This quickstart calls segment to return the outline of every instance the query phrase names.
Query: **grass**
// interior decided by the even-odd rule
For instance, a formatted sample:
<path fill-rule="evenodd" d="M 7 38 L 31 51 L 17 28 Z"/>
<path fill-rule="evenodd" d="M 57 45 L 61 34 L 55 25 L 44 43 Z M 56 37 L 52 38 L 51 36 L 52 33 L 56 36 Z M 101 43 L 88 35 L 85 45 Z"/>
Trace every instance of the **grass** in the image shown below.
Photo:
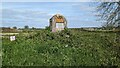
<path fill-rule="evenodd" d="M 102 65 L 106 66 L 113 65 L 119 66 L 120 64 L 120 49 L 119 51 L 120 46 L 118 42 L 117 44 L 115 41 L 116 37 L 116 33 L 108 32 L 107 33 L 103 32 L 91 32 L 76 30 L 68 30 L 60 32 L 54 33 L 52 33 L 46 30 L 40 30 L 42 31 L 35 32 L 31 32 L 26 35 L 27 34 L 22 33 L 18 35 L 16 35 L 16 40 L 11 42 L 8 38 L 2 38 L 2 42 L 3 60 L 3 65 L 18 66 L 25 66 L 23 65 L 32 66 L 77 66 L 81 65 L 86 66 L 98 66 Z"/>

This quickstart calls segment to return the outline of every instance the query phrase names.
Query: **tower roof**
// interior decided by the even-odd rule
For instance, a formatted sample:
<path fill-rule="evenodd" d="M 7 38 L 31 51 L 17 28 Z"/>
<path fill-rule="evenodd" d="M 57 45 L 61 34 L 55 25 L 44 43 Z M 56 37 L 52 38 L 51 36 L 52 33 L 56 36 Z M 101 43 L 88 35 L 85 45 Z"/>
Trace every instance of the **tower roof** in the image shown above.
<path fill-rule="evenodd" d="M 59 14 L 55 14 L 52 18 L 54 17 L 55 21 L 58 23 L 62 23 L 66 20 L 64 20 L 64 16 Z"/>

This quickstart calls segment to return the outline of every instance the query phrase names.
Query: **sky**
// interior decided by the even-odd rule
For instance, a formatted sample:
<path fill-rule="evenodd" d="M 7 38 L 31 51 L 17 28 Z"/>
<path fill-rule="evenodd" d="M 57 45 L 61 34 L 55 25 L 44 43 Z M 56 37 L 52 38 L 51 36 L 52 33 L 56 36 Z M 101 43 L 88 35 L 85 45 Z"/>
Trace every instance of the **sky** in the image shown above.
<path fill-rule="evenodd" d="M 92 5 L 96 3 L 86 2 L 3 2 L 2 4 L 2 8 L 0 10 L 2 10 L 2 18 L 0 18 L 1 22 L 2 20 L 2 25 L 0 27 L 11 27 L 16 26 L 20 28 L 22 28 L 26 25 L 30 26 L 28 27 L 44 28 L 47 26 L 49 26 L 49 20 L 52 16 L 56 14 L 60 14 L 64 16 L 67 19 L 68 23 L 68 28 L 73 28 L 90 27 L 99 27 L 103 24 L 100 22 L 96 21 L 97 17 L 94 15 L 98 12 L 94 11 L 96 10 L 96 5 Z"/>
<path fill-rule="evenodd" d="M 3 2 L 118 2 L 120 0 L 0 0 Z"/>

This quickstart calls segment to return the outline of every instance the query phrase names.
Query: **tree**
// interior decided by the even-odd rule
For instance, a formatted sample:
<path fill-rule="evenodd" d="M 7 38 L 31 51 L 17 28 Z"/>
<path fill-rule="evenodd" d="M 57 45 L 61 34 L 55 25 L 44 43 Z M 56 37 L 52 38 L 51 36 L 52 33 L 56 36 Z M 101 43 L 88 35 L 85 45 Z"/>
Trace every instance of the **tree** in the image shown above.
<path fill-rule="evenodd" d="M 120 30 L 120 1 L 118 2 L 106 2 L 100 3 L 98 7 L 97 6 L 97 11 L 101 14 L 99 15 L 101 20 L 105 20 L 106 21 L 105 24 L 107 26 L 112 25 L 116 27 Z M 118 40 L 116 40 L 119 44 L 120 42 L 120 32 L 115 33 L 117 34 L 116 39 Z"/>
<path fill-rule="evenodd" d="M 16 25 L 15 27 L 14 25 L 13 29 L 17 29 Z"/>
<path fill-rule="evenodd" d="M 104 22 L 106 26 L 107 25 L 108 27 L 109 23 L 111 26 L 111 24 L 115 26 L 119 26 L 120 20 L 120 1 L 118 2 L 103 2 L 98 5 L 97 10 L 99 13 L 99 15 L 98 15 L 100 18 L 100 20 L 104 20 L 107 22 Z"/>
<path fill-rule="evenodd" d="M 33 30 L 37 28 L 33 27 L 32 27 Z"/>
<path fill-rule="evenodd" d="M 25 28 L 23 29 L 29 29 L 29 26 L 27 25 L 23 27 Z"/>

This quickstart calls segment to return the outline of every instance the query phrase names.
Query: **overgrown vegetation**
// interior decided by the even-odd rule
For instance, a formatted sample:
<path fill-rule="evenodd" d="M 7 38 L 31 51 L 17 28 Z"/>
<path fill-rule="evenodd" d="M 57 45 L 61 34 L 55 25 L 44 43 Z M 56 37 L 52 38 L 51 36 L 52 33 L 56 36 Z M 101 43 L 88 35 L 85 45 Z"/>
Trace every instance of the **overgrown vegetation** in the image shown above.
<path fill-rule="evenodd" d="M 86 66 L 104 65 L 107 66 L 116 65 L 116 66 L 120 65 L 120 46 L 118 42 L 117 44 L 115 40 L 116 38 L 116 33 L 112 33 L 106 32 L 108 33 L 102 32 L 90 32 L 78 30 L 73 30 L 67 29 L 61 32 L 53 33 L 47 30 L 41 30 L 37 32 L 31 32 L 27 34 L 22 33 L 18 35 L 16 35 L 16 40 L 14 41 L 9 41 L 9 39 L 7 38 L 2 38 L 3 42 L 2 44 L 3 58 L 3 65 L 18 66 L 24 65 L 31 66 L 70 66 L 77 66 L 81 65 Z"/>

